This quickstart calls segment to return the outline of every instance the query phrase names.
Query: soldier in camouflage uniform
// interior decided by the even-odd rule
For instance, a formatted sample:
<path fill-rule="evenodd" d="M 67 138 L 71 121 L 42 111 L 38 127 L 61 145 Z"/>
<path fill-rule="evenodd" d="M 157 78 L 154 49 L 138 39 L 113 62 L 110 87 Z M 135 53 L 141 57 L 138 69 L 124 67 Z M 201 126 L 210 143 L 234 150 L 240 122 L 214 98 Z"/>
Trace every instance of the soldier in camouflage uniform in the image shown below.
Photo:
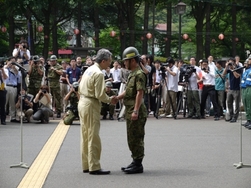
<path fill-rule="evenodd" d="M 129 148 L 131 152 L 133 160 L 131 164 L 126 167 L 122 167 L 121 170 L 129 174 L 139 173 L 143 173 L 143 169 L 142 162 L 144 155 L 144 145 L 145 125 L 147 117 L 147 111 L 143 101 L 144 94 L 146 91 L 146 76 L 141 69 L 139 65 L 139 54 L 137 49 L 133 47 L 129 47 L 124 50 L 123 55 L 123 59 L 126 66 L 131 72 L 129 76 L 125 91 L 116 98 L 119 100 L 124 98 L 124 104 L 126 108 L 125 115 L 127 127 L 127 139 Z"/>
<path fill-rule="evenodd" d="M 109 119 L 111 120 L 115 119 L 113 118 L 115 107 L 116 106 L 112 104 L 104 103 L 102 101 L 101 114 L 102 116 L 103 114 L 103 118 L 101 119 L 105 120 L 107 115 L 107 111 L 109 111 Z M 111 89 L 113 86 L 111 82 L 106 82 L 106 93 L 109 97 L 114 96 L 116 95 L 114 91 L 111 90 Z"/>
<path fill-rule="evenodd" d="M 62 66 L 57 63 L 57 57 L 54 55 L 53 54 L 50 58 L 50 65 L 51 65 L 49 69 L 48 70 L 48 75 L 50 91 L 53 97 L 53 99 L 56 105 L 57 117 L 57 118 L 61 118 L 61 110 L 62 112 L 61 106 L 62 98 L 61 100 L 60 86 L 59 81 L 60 77 L 63 73 L 63 69 Z"/>
<path fill-rule="evenodd" d="M 64 124 L 67 125 L 71 125 L 73 122 L 78 116 L 78 102 L 80 97 L 78 92 L 78 88 L 79 84 L 78 82 L 74 82 L 72 85 L 72 87 L 68 94 L 65 96 L 64 100 L 67 101 L 68 101 L 69 99 L 70 103 L 69 107 L 67 107 L 67 111 L 63 119 L 64 119 Z"/>
<path fill-rule="evenodd" d="M 28 75 L 29 73 L 29 78 L 28 93 L 33 95 L 35 97 L 38 92 L 39 92 L 41 86 L 41 82 L 44 74 L 43 66 L 42 68 L 39 56 L 36 55 L 32 57 L 32 61 L 30 61 Z M 33 106 L 33 110 L 34 114 L 36 112 L 38 107 L 37 104 L 39 103 L 34 103 Z"/>

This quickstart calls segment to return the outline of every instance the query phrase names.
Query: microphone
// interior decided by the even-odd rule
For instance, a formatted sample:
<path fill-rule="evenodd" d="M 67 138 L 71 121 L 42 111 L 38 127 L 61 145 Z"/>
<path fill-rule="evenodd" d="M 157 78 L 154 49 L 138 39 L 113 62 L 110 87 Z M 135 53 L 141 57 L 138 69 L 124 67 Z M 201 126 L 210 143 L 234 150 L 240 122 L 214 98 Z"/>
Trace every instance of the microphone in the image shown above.
<path fill-rule="evenodd" d="M 246 68 L 246 66 L 243 66 L 232 70 L 232 72 L 234 72 L 241 69 Z"/>
<path fill-rule="evenodd" d="M 20 69 L 19 70 L 26 72 L 26 69 L 22 67 L 19 63 L 13 62 L 11 62 L 11 64 L 16 66 Z"/>

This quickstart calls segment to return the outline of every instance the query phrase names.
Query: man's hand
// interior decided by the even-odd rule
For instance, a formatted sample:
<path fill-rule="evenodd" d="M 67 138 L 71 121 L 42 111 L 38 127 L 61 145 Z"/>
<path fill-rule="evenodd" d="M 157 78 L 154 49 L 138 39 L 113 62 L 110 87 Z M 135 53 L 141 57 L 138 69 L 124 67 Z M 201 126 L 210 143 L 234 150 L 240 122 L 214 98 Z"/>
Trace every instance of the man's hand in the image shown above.
<path fill-rule="evenodd" d="M 118 98 L 115 96 L 110 97 L 111 99 L 111 104 L 115 105 L 118 101 Z"/>

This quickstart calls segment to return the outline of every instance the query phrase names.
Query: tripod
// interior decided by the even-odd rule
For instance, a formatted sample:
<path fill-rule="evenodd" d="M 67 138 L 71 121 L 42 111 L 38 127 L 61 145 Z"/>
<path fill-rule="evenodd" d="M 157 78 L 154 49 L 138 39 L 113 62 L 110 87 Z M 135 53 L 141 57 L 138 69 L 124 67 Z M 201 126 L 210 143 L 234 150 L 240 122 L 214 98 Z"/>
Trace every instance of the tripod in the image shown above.
<path fill-rule="evenodd" d="M 175 113 L 176 118 L 179 112 L 179 110 L 183 105 L 183 117 L 186 117 L 187 103 L 187 96 L 188 86 L 188 82 L 185 82 L 179 85 L 182 85 L 182 91 L 180 93 L 178 102 L 177 109 Z"/>
<path fill-rule="evenodd" d="M 163 75 L 159 85 L 157 96 L 156 111 L 155 109 L 154 117 L 157 119 L 159 119 L 160 115 L 159 117 L 159 109 L 161 105 L 161 96 L 163 85 L 167 86 L 166 81 L 164 76 Z M 167 91 L 168 93 L 167 94 L 169 97 L 170 102 L 172 110 L 174 115 L 174 119 L 176 119 L 176 116 L 177 118 L 175 111 L 174 113 L 174 108 L 171 97 L 169 93 L 168 88 Z"/>

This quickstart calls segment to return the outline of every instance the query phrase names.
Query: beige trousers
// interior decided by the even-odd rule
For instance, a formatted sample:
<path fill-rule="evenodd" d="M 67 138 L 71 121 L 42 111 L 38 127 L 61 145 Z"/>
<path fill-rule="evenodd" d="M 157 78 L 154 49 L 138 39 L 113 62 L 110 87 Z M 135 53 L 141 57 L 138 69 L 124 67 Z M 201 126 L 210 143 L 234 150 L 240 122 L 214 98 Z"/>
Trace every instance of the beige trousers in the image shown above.
<path fill-rule="evenodd" d="M 101 103 L 97 100 L 93 98 L 89 98 L 83 97 L 81 96 L 78 106 L 79 115 L 81 127 L 80 133 L 81 135 L 81 146 L 82 162 L 82 166 L 83 170 L 95 171 L 101 169 L 100 163 L 101 147 L 101 141 L 99 136 L 100 124 L 100 117 Z"/>

